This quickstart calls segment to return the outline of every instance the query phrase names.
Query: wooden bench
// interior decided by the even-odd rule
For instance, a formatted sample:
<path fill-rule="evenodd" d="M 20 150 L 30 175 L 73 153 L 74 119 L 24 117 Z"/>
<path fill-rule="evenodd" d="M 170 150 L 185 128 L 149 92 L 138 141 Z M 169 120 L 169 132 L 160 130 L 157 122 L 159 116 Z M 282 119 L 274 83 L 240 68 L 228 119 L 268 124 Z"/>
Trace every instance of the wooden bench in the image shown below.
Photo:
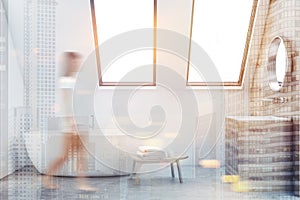
<path fill-rule="evenodd" d="M 183 160 L 188 158 L 188 156 L 171 157 L 167 157 L 163 159 L 155 160 L 148 159 L 144 159 L 136 155 L 131 155 L 133 162 L 132 170 L 130 176 L 131 179 L 135 173 L 136 175 L 136 182 L 137 184 L 139 180 L 138 173 L 137 173 L 143 164 L 147 164 L 162 163 L 170 163 L 172 179 L 173 178 L 175 177 L 174 168 L 174 163 L 176 163 L 178 172 L 178 176 L 180 183 L 183 183 L 182 175 L 181 170 L 180 164 L 180 160 Z M 139 164 L 139 166 L 137 169 L 136 165 Z"/>

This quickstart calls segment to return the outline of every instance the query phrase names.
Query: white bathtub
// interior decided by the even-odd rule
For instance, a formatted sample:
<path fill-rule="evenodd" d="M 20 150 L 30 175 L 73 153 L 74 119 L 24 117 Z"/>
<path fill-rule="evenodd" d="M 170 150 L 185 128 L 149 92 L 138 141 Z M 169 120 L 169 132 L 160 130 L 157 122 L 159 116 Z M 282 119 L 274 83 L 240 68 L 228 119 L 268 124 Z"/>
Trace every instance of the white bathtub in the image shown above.
<path fill-rule="evenodd" d="M 92 176 L 112 176 L 128 174 L 127 172 L 129 171 L 132 165 L 132 161 L 128 154 L 117 149 L 118 148 L 113 149 L 112 147 L 113 145 L 109 142 L 120 143 L 126 143 L 123 137 L 119 135 L 109 135 L 111 136 L 96 135 L 91 132 L 90 131 L 88 141 L 83 145 L 88 145 L 88 157 L 87 155 L 88 163 L 87 170 L 85 175 Z M 24 136 L 26 144 L 26 148 L 30 158 L 33 164 L 37 169 L 41 173 L 45 173 L 48 167 L 58 158 L 62 155 L 63 151 L 63 145 L 64 135 L 59 131 L 53 131 L 55 130 L 49 132 L 47 136 L 44 139 L 39 131 L 32 131 L 31 133 Z M 76 154 L 74 159 L 70 159 L 66 162 L 62 168 L 53 175 L 64 176 L 76 176 Z"/>

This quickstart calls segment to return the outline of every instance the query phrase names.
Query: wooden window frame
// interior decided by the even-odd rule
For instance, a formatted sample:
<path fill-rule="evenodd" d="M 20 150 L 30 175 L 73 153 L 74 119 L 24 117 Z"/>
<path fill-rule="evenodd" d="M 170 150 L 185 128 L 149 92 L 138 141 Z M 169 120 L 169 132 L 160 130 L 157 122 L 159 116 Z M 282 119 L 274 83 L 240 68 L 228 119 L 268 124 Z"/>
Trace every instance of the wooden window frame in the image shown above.
<path fill-rule="evenodd" d="M 157 58 L 156 49 L 156 43 L 157 37 L 156 33 L 157 25 L 157 0 L 153 0 L 154 4 L 153 29 L 154 27 L 153 34 L 153 78 L 152 82 L 103 82 L 101 64 L 101 57 L 99 47 L 98 39 L 98 35 L 96 19 L 94 3 L 94 0 L 90 0 L 91 11 L 92 21 L 93 30 L 94 38 L 94 42 L 96 54 L 97 65 L 99 82 L 99 86 L 156 86 L 156 56 Z"/>
<path fill-rule="evenodd" d="M 194 15 L 195 0 L 193 0 L 192 7 L 192 11 L 190 29 L 190 40 L 188 56 L 188 60 L 186 76 L 186 85 L 189 86 L 242 86 L 243 81 L 245 72 L 246 62 L 247 61 L 250 44 L 251 39 L 253 30 L 256 13 L 257 12 L 258 0 L 253 0 L 252 10 L 251 13 L 250 20 L 248 28 L 246 43 L 244 48 L 244 52 L 240 69 L 239 78 L 237 82 L 190 82 L 188 81 L 189 75 L 190 59 L 191 51 L 192 35 Z"/>

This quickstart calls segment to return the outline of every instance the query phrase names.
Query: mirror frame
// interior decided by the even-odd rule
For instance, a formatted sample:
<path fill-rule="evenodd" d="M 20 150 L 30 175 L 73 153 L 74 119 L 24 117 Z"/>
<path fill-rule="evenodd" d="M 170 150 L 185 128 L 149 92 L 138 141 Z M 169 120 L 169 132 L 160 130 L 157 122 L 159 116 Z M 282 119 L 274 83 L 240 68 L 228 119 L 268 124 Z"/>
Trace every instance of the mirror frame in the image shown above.
<path fill-rule="evenodd" d="M 275 36 L 271 41 L 271 42 L 268 49 L 268 60 L 267 64 L 268 78 L 269 85 L 272 91 L 279 91 L 283 86 L 286 73 L 289 63 L 288 54 L 284 39 L 280 36 Z M 284 69 L 284 78 L 282 82 L 278 81 L 277 77 L 278 77 L 277 73 L 277 68 L 282 66 L 278 66 L 278 64 L 276 60 L 277 59 L 279 47 L 281 45 L 283 45 L 285 52 L 285 64 Z"/>

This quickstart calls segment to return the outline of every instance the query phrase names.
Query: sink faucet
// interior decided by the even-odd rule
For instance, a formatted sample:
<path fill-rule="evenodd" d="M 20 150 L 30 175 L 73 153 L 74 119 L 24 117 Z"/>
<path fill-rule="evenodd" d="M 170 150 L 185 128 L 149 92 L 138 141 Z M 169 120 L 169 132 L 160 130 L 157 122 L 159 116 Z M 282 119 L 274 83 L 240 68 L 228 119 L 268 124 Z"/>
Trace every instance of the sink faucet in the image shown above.
<path fill-rule="evenodd" d="M 287 103 L 288 102 L 288 98 L 286 97 L 276 97 L 272 98 L 266 98 L 262 99 L 262 101 L 266 101 L 271 102 L 276 104 L 280 104 Z"/>
<path fill-rule="evenodd" d="M 286 97 L 276 97 L 274 98 L 273 99 L 273 103 L 287 103 L 288 102 L 288 98 Z"/>

